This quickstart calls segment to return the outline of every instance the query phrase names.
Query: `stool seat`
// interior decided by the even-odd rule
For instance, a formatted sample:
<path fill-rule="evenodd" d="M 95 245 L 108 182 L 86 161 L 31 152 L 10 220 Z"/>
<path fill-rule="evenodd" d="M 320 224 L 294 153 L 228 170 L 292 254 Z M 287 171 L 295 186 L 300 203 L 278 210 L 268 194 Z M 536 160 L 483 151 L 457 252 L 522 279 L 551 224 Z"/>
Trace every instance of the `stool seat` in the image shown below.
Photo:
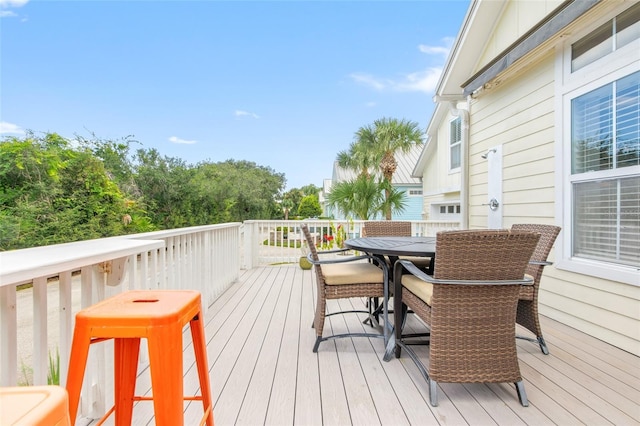
<path fill-rule="evenodd" d="M 0 425 L 7 426 L 71 426 L 68 409 L 68 395 L 64 388 L 57 386 L 23 386 L 19 387 L 0 387 Z"/>
<path fill-rule="evenodd" d="M 122 293 L 97 303 L 77 313 L 70 359 L 70 369 L 67 382 L 71 420 L 76 418 L 83 378 L 90 344 L 114 338 L 114 377 L 115 405 L 104 415 L 103 420 L 114 412 L 116 425 L 130 425 L 134 401 L 153 400 L 156 425 L 184 425 L 183 400 L 202 400 L 204 408 L 204 418 L 209 426 L 213 426 L 213 417 L 203 322 L 201 316 L 201 297 L 199 292 L 186 290 L 135 290 Z M 183 353 L 182 330 L 186 324 L 190 325 L 196 362 L 200 383 L 201 396 L 187 397 L 183 396 Z M 134 396 L 140 342 L 140 338 L 147 338 L 153 397 Z"/>
<path fill-rule="evenodd" d="M 200 293 L 196 291 L 140 291 L 136 290 L 123 293 L 108 299 L 106 299 L 78 312 L 76 316 L 76 328 L 79 325 L 91 327 L 91 336 L 107 338 L 124 337 L 145 337 L 150 332 L 151 327 L 179 325 L 181 328 L 200 312 Z"/>

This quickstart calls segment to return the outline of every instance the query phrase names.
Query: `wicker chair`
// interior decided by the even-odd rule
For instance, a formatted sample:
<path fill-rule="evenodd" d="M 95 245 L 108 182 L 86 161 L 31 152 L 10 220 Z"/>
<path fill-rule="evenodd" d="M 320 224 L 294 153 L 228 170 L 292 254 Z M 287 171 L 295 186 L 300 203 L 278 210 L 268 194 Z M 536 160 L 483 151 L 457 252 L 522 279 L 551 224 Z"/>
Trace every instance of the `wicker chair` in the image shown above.
<path fill-rule="evenodd" d="M 370 237 L 397 236 L 412 236 L 412 226 L 410 221 L 390 221 L 384 220 L 382 221 L 368 221 L 364 223 L 363 236 Z M 400 259 L 409 260 L 419 267 L 427 269 L 433 266 L 430 258 L 426 257 L 406 256 L 401 256 Z M 391 267 L 396 258 L 387 264 Z"/>
<path fill-rule="evenodd" d="M 371 237 L 376 236 L 412 236 L 411 222 L 405 221 L 390 221 L 384 220 L 382 221 L 366 221 L 364 224 L 363 236 Z"/>
<path fill-rule="evenodd" d="M 405 269 L 408 273 L 395 282 L 395 296 L 394 300 L 395 324 L 402 324 L 407 307 L 426 323 L 430 330 L 430 350 L 428 371 L 422 364 L 413 350 L 403 342 L 402 326 L 396 328 L 396 357 L 400 357 L 402 347 L 409 354 L 428 383 L 431 405 L 437 406 L 437 382 L 468 383 L 514 382 L 522 406 L 529 406 L 519 368 L 515 340 L 515 315 L 520 287 L 524 284 L 532 284 L 531 278 L 525 278 L 525 270 L 538 241 L 540 234 L 503 230 L 479 231 L 451 231 L 437 233 L 435 271 L 433 276 L 426 274 L 410 262 L 402 260 L 396 262 L 394 275 L 399 276 Z"/>
<path fill-rule="evenodd" d="M 511 229 L 514 231 L 527 231 L 539 233 L 541 237 L 531 259 L 529 266 L 527 268 L 526 273 L 534 278 L 534 282 L 533 286 L 522 287 L 520 291 L 516 320 L 516 322 L 531 331 L 536 337 L 536 339 L 529 338 L 521 336 L 516 336 L 519 338 L 532 341 L 538 343 L 543 354 L 548 355 L 549 352 L 541 330 L 538 313 L 538 294 L 542 275 L 544 267 L 553 263 L 547 261 L 548 256 L 561 229 L 560 227 L 551 225 L 531 224 L 514 224 Z"/>
<path fill-rule="evenodd" d="M 388 312 L 385 305 L 383 312 L 385 320 L 385 330 L 383 334 L 377 333 L 350 333 L 334 335 L 323 337 L 324 324 L 326 316 L 349 313 L 366 313 L 370 319 L 372 313 L 369 307 L 369 311 L 355 310 L 326 313 L 326 300 L 356 297 L 384 297 L 388 299 L 389 284 L 388 275 L 388 268 L 385 262 L 370 255 L 350 256 L 320 260 L 320 255 L 345 251 L 349 249 L 342 249 L 318 252 L 313 238 L 306 224 L 302 224 L 301 227 L 310 251 L 307 257 L 314 266 L 317 279 L 317 296 L 316 309 L 313 326 L 317 336 L 312 352 L 317 352 L 320 343 L 326 340 L 347 337 L 368 337 L 385 338 L 386 344 L 388 317 Z"/>

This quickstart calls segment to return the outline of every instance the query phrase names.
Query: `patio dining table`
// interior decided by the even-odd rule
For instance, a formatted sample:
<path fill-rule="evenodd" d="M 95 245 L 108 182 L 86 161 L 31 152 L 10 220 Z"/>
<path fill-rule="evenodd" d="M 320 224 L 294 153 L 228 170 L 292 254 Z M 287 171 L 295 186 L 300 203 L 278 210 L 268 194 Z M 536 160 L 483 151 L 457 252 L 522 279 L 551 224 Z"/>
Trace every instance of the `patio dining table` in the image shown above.
<path fill-rule="evenodd" d="M 345 246 L 350 249 L 360 251 L 377 256 L 388 256 L 391 262 L 391 269 L 397 259 L 403 256 L 420 257 L 430 258 L 431 260 L 428 273 L 432 274 L 436 252 L 435 248 L 436 242 L 436 237 L 383 236 L 385 237 L 364 237 L 348 239 L 344 242 Z M 392 331 L 393 327 L 386 322 L 384 326 L 385 332 L 391 330 L 389 337 L 386 341 L 384 360 L 389 361 L 392 357 L 395 347 L 395 335 Z M 382 302 L 388 307 L 389 300 L 387 299 Z"/>

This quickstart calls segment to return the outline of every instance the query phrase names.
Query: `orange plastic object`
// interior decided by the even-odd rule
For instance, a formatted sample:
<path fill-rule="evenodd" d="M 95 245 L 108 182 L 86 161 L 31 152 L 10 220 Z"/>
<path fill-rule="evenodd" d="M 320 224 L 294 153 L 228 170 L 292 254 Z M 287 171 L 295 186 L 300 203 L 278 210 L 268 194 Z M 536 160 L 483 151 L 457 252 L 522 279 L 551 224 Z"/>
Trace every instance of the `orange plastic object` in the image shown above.
<path fill-rule="evenodd" d="M 70 359 L 67 386 L 71 419 L 75 421 L 90 344 L 114 338 L 115 404 L 102 420 L 115 411 L 116 425 L 131 425 L 133 401 L 153 399 L 156 425 L 184 425 L 183 408 L 183 399 L 202 400 L 207 425 L 213 426 L 213 412 L 208 371 L 203 321 L 201 321 L 201 297 L 199 292 L 184 290 L 137 290 L 123 293 L 107 299 L 77 313 Z M 183 394 L 183 363 L 182 330 L 188 322 L 190 326 L 200 384 L 201 396 L 185 398 Z M 147 338 L 153 398 L 134 397 L 140 338 Z"/>
<path fill-rule="evenodd" d="M 0 388 L 0 425 L 7 426 L 67 426 L 71 425 L 69 417 L 67 392 L 64 388 L 57 386 L 26 386 L 24 387 L 6 387 Z"/>

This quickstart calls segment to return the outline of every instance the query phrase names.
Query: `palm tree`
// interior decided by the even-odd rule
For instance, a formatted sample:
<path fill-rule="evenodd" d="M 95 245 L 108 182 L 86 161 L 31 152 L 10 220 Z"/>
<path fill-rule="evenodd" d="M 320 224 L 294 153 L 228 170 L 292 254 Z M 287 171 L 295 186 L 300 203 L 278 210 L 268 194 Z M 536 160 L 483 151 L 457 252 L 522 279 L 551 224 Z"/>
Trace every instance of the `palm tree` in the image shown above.
<path fill-rule="evenodd" d="M 342 151 L 338 153 L 337 158 L 338 165 L 343 168 L 356 171 L 361 176 L 371 176 L 371 170 L 375 170 L 379 164 L 379 160 L 376 156 L 376 140 L 375 129 L 371 126 L 366 126 L 360 128 L 355 135 L 354 142 L 352 142 L 348 151 Z"/>
<path fill-rule="evenodd" d="M 390 189 L 388 197 L 383 197 L 383 193 L 386 188 L 386 183 L 369 176 L 360 175 L 355 179 L 351 181 L 345 181 L 334 184 L 327 200 L 329 204 L 333 205 L 342 211 L 347 217 L 351 215 L 362 220 L 368 220 L 374 218 L 378 213 L 382 213 L 388 210 L 399 212 L 403 211 L 406 205 L 406 201 L 403 193 L 394 188 Z"/>
<path fill-rule="evenodd" d="M 385 190 L 385 198 L 388 199 L 391 197 L 392 182 L 393 176 L 397 168 L 397 162 L 394 155 L 398 152 L 408 153 L 415 145 L 422 145 L 422 132 L 419 128 L 418 123 L 404 119 L 400 120 L 393 118 L 384 118 L 374 121 L 373 127 L 375 136 L 374 144 L 366 143 L 374 148 L 375 156 L 379 161 L 379 168 L 382 175 L 383 179 L 387 184 Z M 391 210 L 388 205 L 385 214 L 387 220 L 391 220 Z"/>

